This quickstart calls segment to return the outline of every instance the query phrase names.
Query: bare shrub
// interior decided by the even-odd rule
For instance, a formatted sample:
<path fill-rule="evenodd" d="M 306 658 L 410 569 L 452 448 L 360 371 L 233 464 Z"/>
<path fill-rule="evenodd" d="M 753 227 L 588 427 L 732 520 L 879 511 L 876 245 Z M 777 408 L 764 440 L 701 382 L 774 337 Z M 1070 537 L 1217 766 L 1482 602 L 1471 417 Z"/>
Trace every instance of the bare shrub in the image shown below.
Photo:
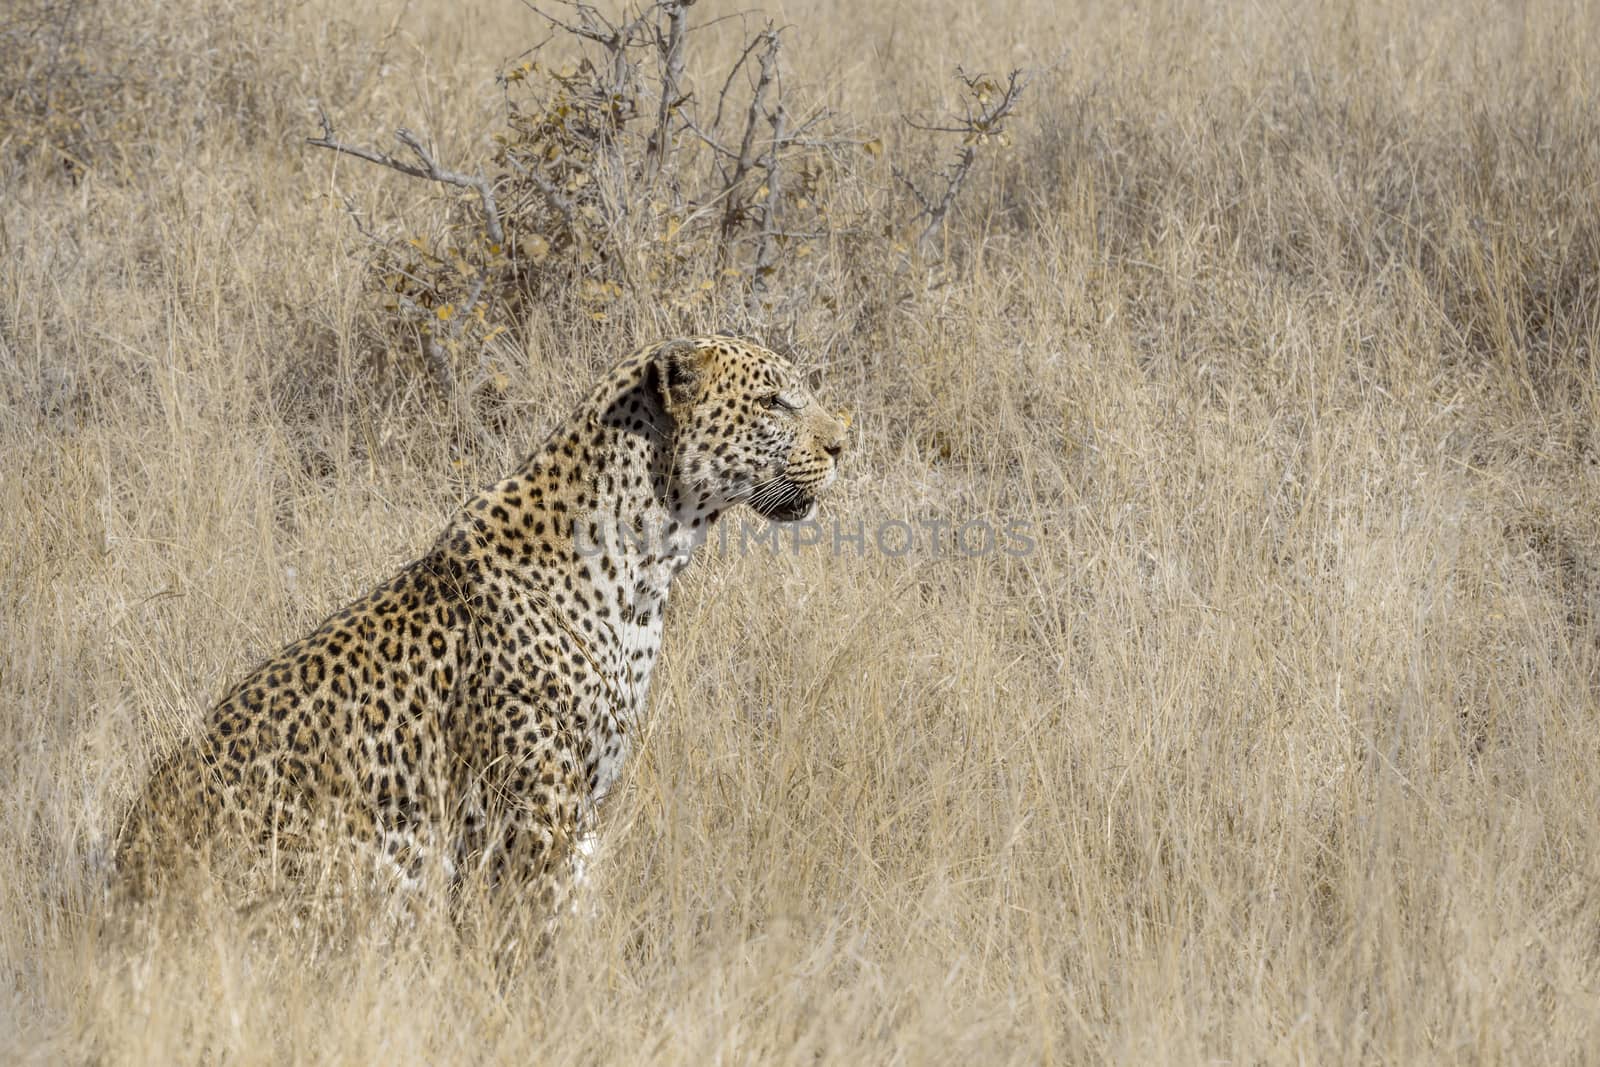
<path fill-rule="evenodd" d="M 921 247 L 946 220 L 984 143 L 1005 143 L 1003 127 L 1025 85 L 1018 71 L 1002 87 L 992 78 L 958 71 L 967 99 L 966 115 L 955 124 L 917 128 L 964 137 L 956 159 L 926 191 L 898 169 L 892 172 L 917 198 L 909 215 L 889 185 L 866 174 L 861 164 L 883 156 L 884 143 L 824 104 L 800 102 L 801 94 L 783 80 L 784 30 L 768 22 L 749 34 L 726 69 L 711 68 L 691 46 L 699 29 L 688 24 L 693 0 L 657 0 L 610 19 L 592 4 L 574 0 L 550 12 L 532 7 L 551 35 L 496 77 L 504 95 L 504 115 L 487 168 L 471 174 L 443 169 L 413 132 L 397 130 L 404 158 L 341 141 L 326 116 L 314 144 L 466 192 L 440 233 L 390 236 L 356 217 L 375 249 L 372 263 L 384 306 L 418 340 L 434 384 L 452 390 L 459 368 L 482 361 L 531 304 L 603 322 L 619 298 L 645 296 L 690 317 L 710 317 L 735 330 L 762 328 L 829 282 L 802 268 L 822 242 L 916 230 Z M 480 368 L 475 380 L 494 386 L 504 375 Z"/>

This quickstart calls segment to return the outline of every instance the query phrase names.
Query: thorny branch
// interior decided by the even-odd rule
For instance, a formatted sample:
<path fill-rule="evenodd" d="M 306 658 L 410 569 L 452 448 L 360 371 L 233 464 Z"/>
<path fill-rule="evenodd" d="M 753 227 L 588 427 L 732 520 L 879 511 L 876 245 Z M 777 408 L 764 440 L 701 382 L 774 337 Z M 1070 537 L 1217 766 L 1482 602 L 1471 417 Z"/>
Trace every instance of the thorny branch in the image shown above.
<path fill-rule="evenodd" d="M 504 232 L 491 183 L 481 175 L 469 175 L 442 169 L 416 136 L 406 128 L 396 129 L 395 138 L 413 153 L 418 162 L 413 165 L 390 154 L 350 145 L 336 139 L 332 123 L 325 111 L 319 109 L 322 137 L 308 138 L 308 144 L 359 158 L 411 176 L 473 190 L 478 192 L 486 236 L 496 245 L 504 245 Z M 424 326 L 421 331 L 423 348 L 429 370 L 437 385 L 446 392 L 453 390 L 454 376 L 446 349 L 430 327 Z M 454 340 L 475 309 L 485 290 L 487 277 L 481 271 L 474 280 L 447 339 Z M 400 300 L 419 315 L 424 311 L 401 294 Z M 371 239 L 378 239 L 357 219 L 358 230 Z"/>
<path fill-rule="evenodd" d="M 962 134 L 964 142 L 955 159 L 940 175 L 944 184 L 943 190 L 934 194 L 925 193 L 913 180 L 897 167 L 892 168 L 893 176 L 910 191 L 920 208 L 915 221 L 927 220 L 918 237 L 918 244 L 924 246 L 945 220 L 977 159 L 978 147 L 989 139 L 1003 137 L 1005 119 L 1010 115 L 1028 80 L 1021 70 L 1011 70 L 1003 93 L 993 80 L 982 74 L 969 75 L 958 66 L 957 77 L 965 84 L 964 115 L 959 125 L 924 125 L 906 119 L 907 126 L 924 131 Z"/>
<path fill-rule="evenodd" d="M 666 0 L 665 9 L 668 19 L 668 29 L 664 39 L 658 29 L 655 36 L 657 48 L 662 60 L 662 72 L 656 126 L 646 147 L 646 176 L 652 178 L 659 173 L 667 153 L 671 134 L 670 124 L 673 113 L 686 99 L 680 88 L 684 75 L 684 48 L 687 35 L 687 10 L 696 0 Z"/>
<path fill-rule="evenodd" d="M 578 13 L 579 21 L 575 23 L 553 16 L 528 0 L 522 0 L 525 7 L 557 29 L 578 38 L 600 44 L 606 51 L 612 63 L 612 81 L 607 87 L 612 93 L 621 92 L 627 85 L 630 73 L 626 53 L 647 26 L 647 21 L 657 8 L 669 8 L 679 6 L 678 0 L 659 0 L 641 10 L 634 19 L 615 24 L 604 17 L 596 7 L 581 0 L 570 0 L 570 6 Z M 686 6 L 695 0 L 687 0 Z"/>
<path fill-rule="evenodd" d="M 786 142 L 787 111 L 780 101 L 771 119 L 772 137 L 764 163 L 767 193 L 762 209 L 762 224 L 756 246 L 751 293 L 753 299 L 767 292 L 767 277 L 774 268 L 777 255 L 777 241 L 778 237 L 777 218 L 780 198 L 779 155 L 780 149 Z"/>
<path fill-rule="evenodd" d="M 468 175 L 441 169 L 413 133 L 404 127 L 395 131 L 396 139 L 411 150 L 421 166 L 407 163 L 389 154 L 347 144 L 336 139 L 331 121 L 325 111 L 318 110 L 323 133 L 321 137 L 307 139 L 307 144 L 328 149 L 384 166 L 410 176 L 475 190 L 479 195 L 487 236 L 496 244 L 504 244 L 504 235 L 491 183 L 481 175 Z"/>
<path fill-rule="evenodd" d="M 779 50 L 779 37 L 776 31 L 770 28 L 757 38 L 766 45 L 759 58 L 759 75 L 749 104 L 742 138 L 732 174 L 725 178 L 725 189 L 730 190 L 737 188 L 756 163 L 755 142 L 758 126 L 762 116 L 764 99 L 775 77 Z M 735 233 L 743 215 L 743 204 L 738 197 L 728 196 L 722 222 L 722 231 L 725 241 Z M 775 141 L 773 149 L 775 155 L 777 145 Z"/>
<path fill-rule="evenodd" d="M 561 216 L 566 227 L 570 231 L 574 228 L 576 220 L 576 207 L 570 199 L 562 194 L 553 184 L 535 170 L 526 167 L 513 156 L 508 154 L 505 159 L 519 174 L 529 180 L 546 200 L 549 205 Z"/>

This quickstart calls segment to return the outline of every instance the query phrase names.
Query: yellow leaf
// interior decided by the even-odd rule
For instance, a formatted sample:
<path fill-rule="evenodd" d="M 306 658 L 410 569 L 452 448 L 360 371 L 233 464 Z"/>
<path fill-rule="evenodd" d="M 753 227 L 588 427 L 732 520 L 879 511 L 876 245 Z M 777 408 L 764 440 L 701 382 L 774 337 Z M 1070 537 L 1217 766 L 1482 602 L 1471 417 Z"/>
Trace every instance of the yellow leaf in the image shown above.
<path fill-rule="evenodd" d="M 707 279 L 700 284 L 699 288 L 702 290 L 708 291 L 715 288 L 715 283 L 713 280 Z"/>
<path fill-rule="evenodd" d="M 864 143 L 863 148 L 868 154 L 875 157 L 882 154 L 884 146 L 881 138 L 874 138 Z"/>
<path fill-rule="evenodd" d="M 449 304 L 445 304 L 438 307 L 435 312 L 436 316 L 443 321 L 449 320 L 454 315 L 454 307 Z"/>
<path fill-rule="evenodd" d="M 589 317 L 596 322 L 602 322 L 606 321 L 607 316 L 604 311 L 594 311 L 589 313 Z"/>

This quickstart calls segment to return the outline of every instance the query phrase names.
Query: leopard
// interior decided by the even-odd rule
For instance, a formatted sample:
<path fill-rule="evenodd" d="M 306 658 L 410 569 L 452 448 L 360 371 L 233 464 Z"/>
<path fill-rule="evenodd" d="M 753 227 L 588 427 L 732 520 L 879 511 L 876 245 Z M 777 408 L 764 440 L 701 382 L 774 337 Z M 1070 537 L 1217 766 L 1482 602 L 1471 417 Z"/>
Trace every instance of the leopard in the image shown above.
<path fill-rule="evenodd" d="M 808 520 L 838 475 L 848 419 L 824 409 L 793 362 L 748 339 L 716 334 L 653 342 L 622 359 L 515 470 L 463 502 L 428 551 L 246 674 L 212 707 L 199 729 L 156 764 L 116 833 L 112 864 L 122 895 L 147 899 L 175 866 L 216 850 L 294 858 L 334 844 L 396 883 L 459 885 L 469 878 L 511 889 L 552 910 L 583 874 L 603 808 L 648 721 L 648 693 L 660 657 L 670 590 L 725 513 L 743 505 L 773 524 Z"/>

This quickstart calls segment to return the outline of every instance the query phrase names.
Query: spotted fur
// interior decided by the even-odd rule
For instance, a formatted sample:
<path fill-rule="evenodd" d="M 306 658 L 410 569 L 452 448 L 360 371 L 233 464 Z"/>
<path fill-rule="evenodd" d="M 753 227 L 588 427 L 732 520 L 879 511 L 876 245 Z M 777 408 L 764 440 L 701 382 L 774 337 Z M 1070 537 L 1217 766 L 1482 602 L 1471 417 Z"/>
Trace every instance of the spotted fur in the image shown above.
<path fill-rule="evenodd" d="M 550 903 L 643 724 L 670 586 L 724 510 L 744 502 L 777 521 L 801 518 L 833 480 L 845 427 L 816 403 L 789 362 L 756 345 L 724 337 L 706 337 L 645 347 L 618 365 L 518 470 L 465 503 L 428 553 L 251 672 L 216 705 L 199 737 L 161 764 L 119 834 L 118 867 L 125 883 L 145 889 L 183 849 L 226 845 L 291 855 L 328 832 L 350 840 L 403 879 L 483 877 L 495 884 L 531 881 Z"/>

